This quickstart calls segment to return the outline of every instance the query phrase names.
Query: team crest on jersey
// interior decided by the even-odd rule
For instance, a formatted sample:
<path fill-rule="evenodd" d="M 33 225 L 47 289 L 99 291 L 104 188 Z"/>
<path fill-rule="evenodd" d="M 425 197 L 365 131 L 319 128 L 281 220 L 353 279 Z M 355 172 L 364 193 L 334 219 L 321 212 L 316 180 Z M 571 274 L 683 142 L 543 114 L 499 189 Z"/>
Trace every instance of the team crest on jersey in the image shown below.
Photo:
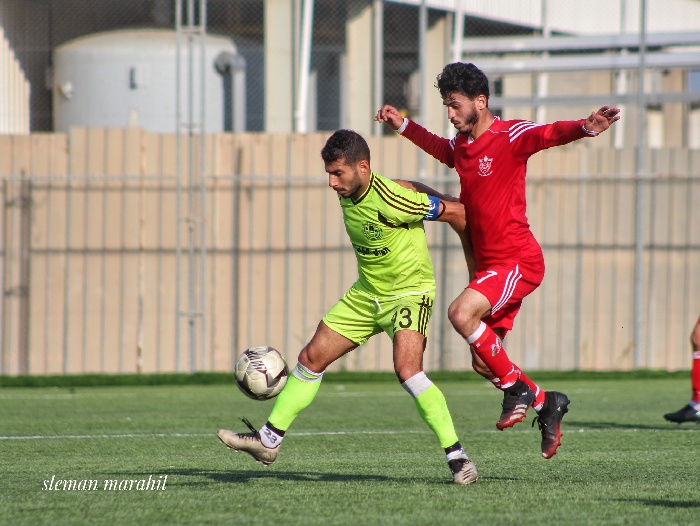
<path fill-rule="evenodd" d="M 493 158 L 489 158 L 488 156 L 485 156 L 481 159 L 479 159 L 479 175 L 483 177 L 489 176 L 492 172 L 491 169 Z"/>
<path fill-rule="evenodd" d="M 367 239 L 375 241 L 381 239 L 383 234 L 382 230 L 380 226 L 374 223 L 370 222 L 366 222 L 363 226 L 363 232 Z"/>

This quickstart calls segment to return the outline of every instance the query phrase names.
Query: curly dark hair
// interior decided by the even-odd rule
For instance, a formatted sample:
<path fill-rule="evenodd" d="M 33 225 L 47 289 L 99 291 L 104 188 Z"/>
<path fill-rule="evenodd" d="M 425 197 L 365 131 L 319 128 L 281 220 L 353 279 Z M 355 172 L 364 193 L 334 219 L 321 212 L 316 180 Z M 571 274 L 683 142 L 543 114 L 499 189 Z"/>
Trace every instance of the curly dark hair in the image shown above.
<path fill-rule="evenodd" d="M 490 96 L 488 79 L 484 73 L 472 63 L 455 62 L 446 65 L 441 73 L 437 76 L 435 84 L 444 100 L 451 93 L 460 93 L 472 100 L 481 95 Z"/>
<path fill-rule="evenodd" d="M 348 165 L 354 165 L 363 160 L 370 161 L 370 150 L 368 145 L 364 138 L 355 131 L 346 129 L 342 129 L 333 133 L 329 138 L 321 151 L 321 156 L 325 163 L 331 163 L 343 158 Z"/>

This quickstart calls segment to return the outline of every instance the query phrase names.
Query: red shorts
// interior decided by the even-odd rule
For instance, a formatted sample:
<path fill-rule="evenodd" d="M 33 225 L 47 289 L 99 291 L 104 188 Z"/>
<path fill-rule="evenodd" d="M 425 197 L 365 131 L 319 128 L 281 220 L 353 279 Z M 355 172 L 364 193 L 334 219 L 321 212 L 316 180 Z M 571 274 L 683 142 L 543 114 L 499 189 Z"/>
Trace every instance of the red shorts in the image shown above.
<path fill-rule="evenodd" d="M 491 305 L 491 313 L 482 320 L 492 329 L 501 328 L 507 331 L 512 330 L 515 317 L 519 311 L 523 299 L 537 288 L 543 280 L 545 268 L 543 256 L 536 256 L 518 260 L 508 260 L 493 264 L 477 272 L 474 280 L 469 284 L 468 288 L 478 291 L 488 299 Z"/>

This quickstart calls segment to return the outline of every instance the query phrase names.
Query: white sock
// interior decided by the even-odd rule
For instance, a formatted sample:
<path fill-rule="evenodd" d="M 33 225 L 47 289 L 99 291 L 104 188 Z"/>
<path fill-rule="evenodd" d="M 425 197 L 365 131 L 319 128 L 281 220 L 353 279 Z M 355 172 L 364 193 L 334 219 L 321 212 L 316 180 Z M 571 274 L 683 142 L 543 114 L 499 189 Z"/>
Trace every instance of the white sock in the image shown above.
<path fill-rule="evenodd" d="M 700 402 L 696 402 L 691 400 L 688 405 L 697 411 L 700 411 Z"/>
<path fill-rule="evenodd" d="M 447 462 L 457 459 L 463 459 L 468 460 L 468 457 L 466 453 L 463 449 L 459 449 L 446 454 L 446 458 Z"/>
<path fill-rule="evenodd" d="M 267 425 L 264 425 L 259 432 L 260 439 L 262 444 L 266 447 L 272 449 L 278 447 L 283 439 L 283 436 L 278 434 L 274 431 L 268 428 Z"/>
<path fill-rule="evenodd" d="M 420 372 L 400 384 L 414 399 L 424 392 L 433 385 L 432 383 L 425 373 L 426 372 Z"/>

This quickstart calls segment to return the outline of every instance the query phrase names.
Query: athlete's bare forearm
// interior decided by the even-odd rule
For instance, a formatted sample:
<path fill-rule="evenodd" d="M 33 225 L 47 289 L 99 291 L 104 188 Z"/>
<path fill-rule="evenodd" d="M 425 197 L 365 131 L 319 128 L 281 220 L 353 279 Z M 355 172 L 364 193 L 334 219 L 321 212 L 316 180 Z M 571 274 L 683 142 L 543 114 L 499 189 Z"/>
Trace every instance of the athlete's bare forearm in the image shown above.
<path fill-rule="evenodd" d="M 423 183 L 416 181 L 410 181 L 399 179 L 395 179 L 394 181 L 403 187 L 408 188 L 420 193 L 423 193 L 437 197 L 442 201 L 450 201 L 459 202 L 459 198 L 451 195 L 442 193 Z"/>

